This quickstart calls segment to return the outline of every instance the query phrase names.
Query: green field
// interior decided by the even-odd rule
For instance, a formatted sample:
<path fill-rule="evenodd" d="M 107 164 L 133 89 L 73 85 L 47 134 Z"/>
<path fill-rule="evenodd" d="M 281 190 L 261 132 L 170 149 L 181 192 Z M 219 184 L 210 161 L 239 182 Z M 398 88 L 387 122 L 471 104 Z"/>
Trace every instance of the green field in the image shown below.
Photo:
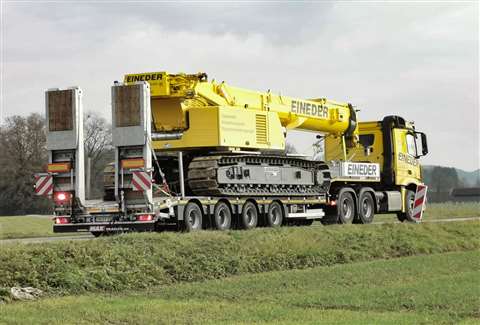
<path fill-rule="evenodd" d="M 445 219 L 452 218 L 475 217 L 480 217 L 480 202 L 460 202 L 456 203 L 452 202 L 446 203 L 437 203 L 427 204 L 426 209 L 423 215 L 423 221 Z M 383 215 L 376 215 L 374 221 L 385 222 L 392 222 L 397 221 L 396 215 L 392 214 L 387 214 Z"/>
<path fill-rule="evenodd" d="M 0 323 L 13 324 L 61 324 L 65 323 L 86 324 L 90 323 L 129 324 L 170 324 L 174 323 L 197 324 L 219 323 L 224 324 L 238 323 L 245 324 L 396 324 L 449 324 L 453 323 L 476 324 L 480 322 L 479 304 L 480 288 L 479 251 L 470 251 L 401 258 L 314 268 L 303 270 L 284 271 L 231 277 L 226 279 L 155 287 L 147 290 L 117 294 L 83 295 L 41 299 L 40 301 L 25 303 L 16 303 L 0 306 Z"/>
<path fill-rule="evenodd" d="M 51 216 L 41 215 L 27 215 L 23 216 L 0 216 L 0 239 L 25 238 L 70 235 L 72 234 L 57 234 L 53 233 L 53 222 Z"/>
<path fill-rule="evenodd" d="M 20 216 L 0 217 L 0 239 L 23 238 L 72 235 L 72 233 L 60 234 L 54 234 L 52 230 L 53 223 L 50 216 Z M 424 216 L 424 220 L 444 219 L 448 218 L 469 217 L 480 217 L 480 203 L 435 203 L 428 205 Z M 397 222 L 396 215 L 388 214 L 390 215 L 377 215 L 374 221 L 385 222 Z M 314 224 L 320 224 L 318 221 Z"/>
<path fill-rule="evenodd" d="M 157 233 L 127 234 L 84 241 L 69 241 L 0 246 L 0 297 L 6 304 L 0 306 L 0 324 L 26 324 L 101 323 L 122 324 L 175 323 L 198 324 L 212 323 L 271 324 L 319 324 L 352 323 L 369 324 L 456 323 L 475 324 L 480 322 L 480 239 L 480 224 L 477 220 L 464 222 L 410 224 L 338 225 L 326 227 L 285 227 L 277 229 L 262 228 L 249 231 L 205 231 L 194 233 Z M 13 286 L 31 286 L 45 290 L 47 297 L 34 302 L 12 302 L 5 293 Z"/>

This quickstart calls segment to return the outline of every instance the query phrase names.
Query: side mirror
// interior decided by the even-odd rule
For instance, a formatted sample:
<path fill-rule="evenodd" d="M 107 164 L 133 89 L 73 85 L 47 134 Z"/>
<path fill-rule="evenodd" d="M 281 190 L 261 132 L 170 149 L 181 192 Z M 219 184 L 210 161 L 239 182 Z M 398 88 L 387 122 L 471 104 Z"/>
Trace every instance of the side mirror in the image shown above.
<path fill-rule="evenodd" d="M 415 132 L 415 143 L 417 151 L 417 155 L 415 158 L 417 158 L 417 159 L 428 154 L 428 149 L 427 138 L 425 134 L 421 132 Z M 418 136 L 419 135 L 420 135 L 421 141 L 421 155 L 418 151 L 419 151 L 419 145 L 418 141 L 420 140 Z"/>
<path fill-rule="evenodd" d="M 422 147 L 422 155 L 424 156 L 428 154 L 428 149 L 427 138 L 425 133 L 421 133 Z"/>

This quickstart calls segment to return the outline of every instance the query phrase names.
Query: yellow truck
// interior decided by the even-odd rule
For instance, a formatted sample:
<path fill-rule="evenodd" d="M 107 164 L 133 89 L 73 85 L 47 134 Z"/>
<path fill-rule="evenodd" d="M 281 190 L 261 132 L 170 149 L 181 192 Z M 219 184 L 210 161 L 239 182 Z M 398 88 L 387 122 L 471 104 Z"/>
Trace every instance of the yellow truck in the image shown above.
<path fill-rule="evenodd" d="M 123 82 L 114 82 L 112 89 L 112 136 L 115 149 L 114 180 L 114 200 L 95 202 L 85 200 L 82 190 L 83 183 L 81 136 L 81 90 L 77 88 L 61 90 L 53 89 L 46 92 L 48 131 L 47 145 L 50 155 L 49 167 L 68 162 L 68 168 L 60 172 L 46 172 L 52 179 L 53 187 L 50 193 L 56 203 L 54 232 L 89 231 L 96 235 L 107 232 L 156 230 L 168 225 L 186 231 L 210 228 L 224 230 L 233 228 L 250 229 L 258 226 L 307 225 L 318 219 L 324 224 L 339 223 L 371 223 L 375 214 L 396 213 L 400 221 L 420 222 L 425 200 L 426 188 L 422 182 L 419 158 L 428 153 L 426 135 L 416 130 L 413 124 L 398 116 L 388 116 L 376 122 L 360 122 L 353 105 L 323 98 L 301 99 L 267 92 L 261 92 L 230 86 L 223 82 L 210 81 L 205 73 L 189 74 L 170 74 L 165 71 L 125 75 Z M 326 147 L 323 162 L 285 153 L 285 140 L 288 130 L 302 130 L 316 133 Z M 54 126 L 66 117 L 69 130 L 59 130 Z M 60 193 L 68 199 L 61 201 L 55 199 Z M 73 137 L 68 142 L 65 136 L 68 132 Z"/>

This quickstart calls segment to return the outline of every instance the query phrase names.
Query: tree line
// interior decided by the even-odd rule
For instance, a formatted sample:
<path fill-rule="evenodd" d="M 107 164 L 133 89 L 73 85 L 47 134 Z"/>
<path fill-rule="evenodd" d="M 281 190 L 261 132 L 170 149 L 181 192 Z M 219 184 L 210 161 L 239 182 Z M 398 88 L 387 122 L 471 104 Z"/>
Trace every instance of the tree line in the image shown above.
<path fill-rule="evenodd" d="M 52 201 L 44 197 L 36 196 L 34 192 L 34 173 L 45 172 L 48 162 L 48 153 L 46 147 L 46 125 L 45 120 L 39 113 L 33 113 L 26 117 L 16 115 L 6 118 L 5 122 L 0 126 L 0 215 L 35 214 L 50 213 L 52 209 Z M 86 157 L 90 157 L 91 163 L 91 183 L 92 193 L 90 193 L 91 198 L 101 197 L 102 193 L 103 181 L 102 173 L 105 165 L 113 159 L 113 153 L 111 145 L 111 128 L 105 119 L 94 113 L 89 113 L 84 120 L 85 136 L 84 144 Z"/>

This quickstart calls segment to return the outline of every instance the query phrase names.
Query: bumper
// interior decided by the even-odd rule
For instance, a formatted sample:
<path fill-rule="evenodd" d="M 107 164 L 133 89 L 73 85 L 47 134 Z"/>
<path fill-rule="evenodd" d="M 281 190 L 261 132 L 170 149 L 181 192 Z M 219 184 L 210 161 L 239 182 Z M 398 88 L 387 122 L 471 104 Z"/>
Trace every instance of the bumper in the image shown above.
<path fill-rule="evenodd" d="M 140 231 L 155 231 L 155 221 L 146 221 L 144 222 L 136 221 L 134 222 L 107 222 L 85 223 L 59 224 L 54 224 L 53 229 L 54 233 L 77 232 L 117 232 Z"/>

